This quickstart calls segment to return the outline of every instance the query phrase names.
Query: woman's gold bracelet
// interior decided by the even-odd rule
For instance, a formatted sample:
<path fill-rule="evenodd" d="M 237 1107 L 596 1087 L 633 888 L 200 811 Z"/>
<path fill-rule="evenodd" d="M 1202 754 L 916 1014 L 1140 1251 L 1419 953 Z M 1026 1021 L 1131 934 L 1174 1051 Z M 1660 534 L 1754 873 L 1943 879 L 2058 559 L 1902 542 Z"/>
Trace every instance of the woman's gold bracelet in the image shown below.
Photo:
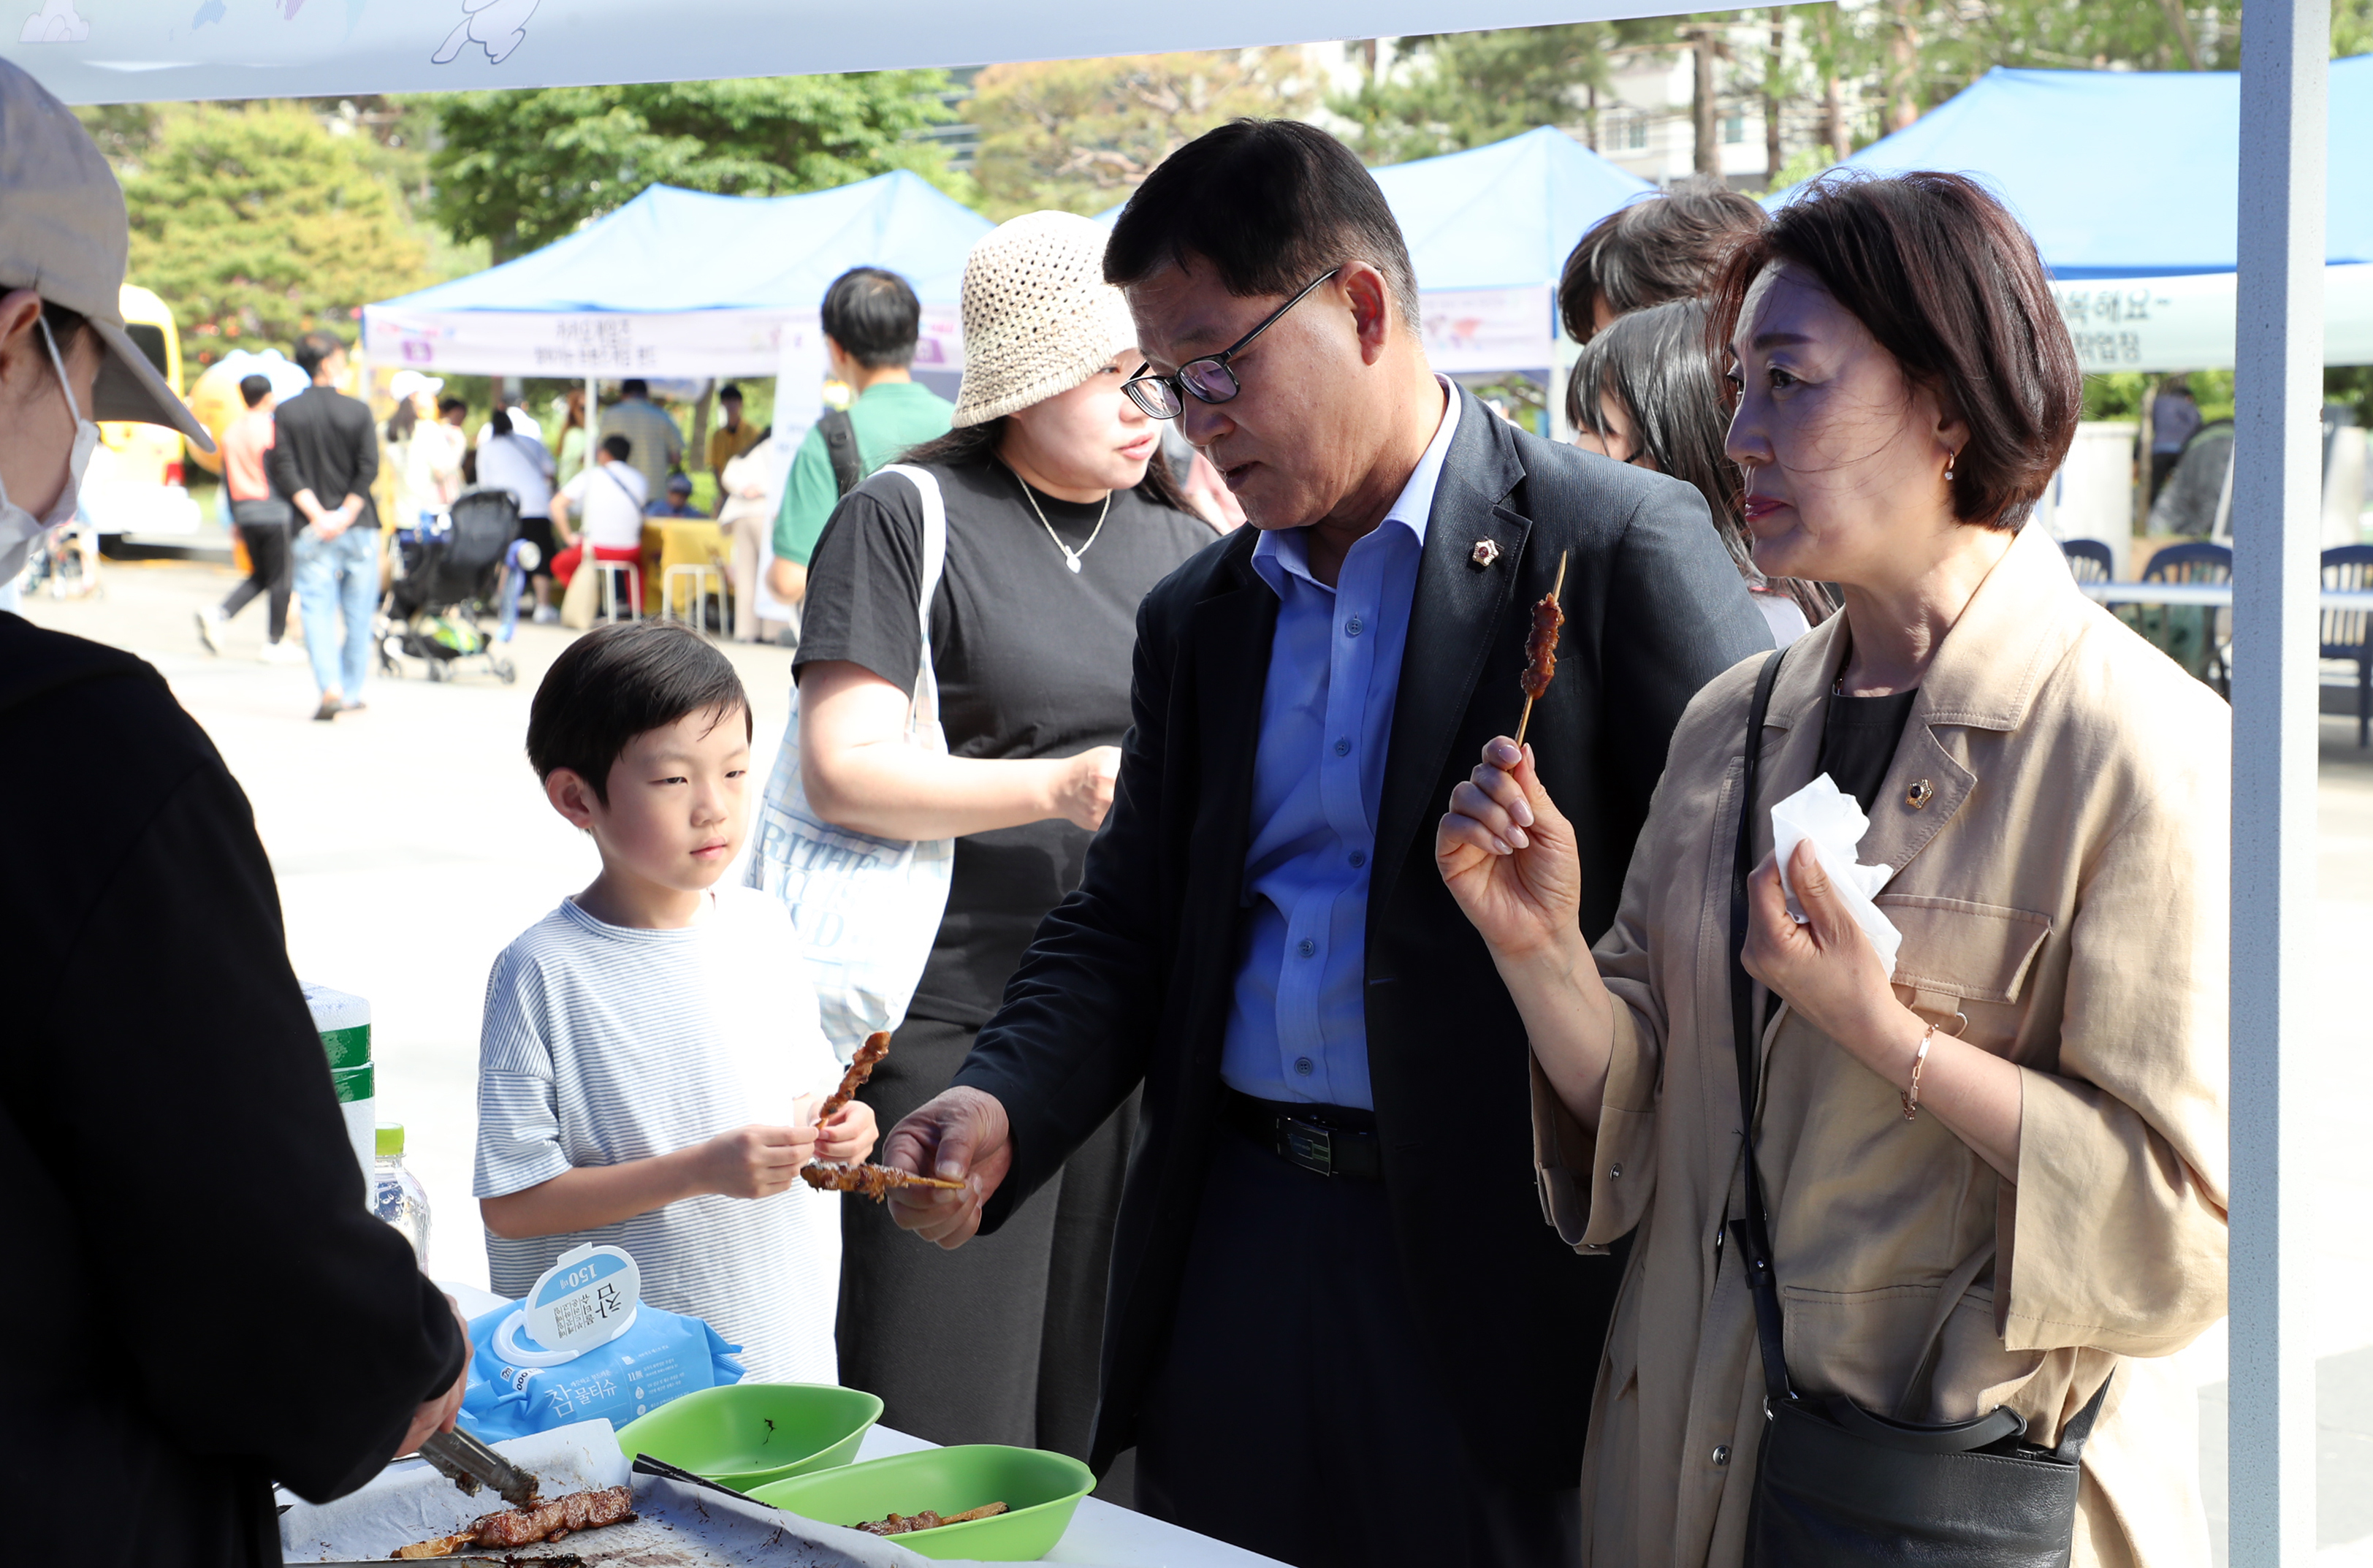
<path fill-rule="evenodd" d="M 1927 1026 L 1917 1047 L 1909 1090 L 1900 1094 L 1907 1122 L 1917 1117 L 1921 1078 L 1930 1046 L 1938 1025 L 1931 1021 Z"/>

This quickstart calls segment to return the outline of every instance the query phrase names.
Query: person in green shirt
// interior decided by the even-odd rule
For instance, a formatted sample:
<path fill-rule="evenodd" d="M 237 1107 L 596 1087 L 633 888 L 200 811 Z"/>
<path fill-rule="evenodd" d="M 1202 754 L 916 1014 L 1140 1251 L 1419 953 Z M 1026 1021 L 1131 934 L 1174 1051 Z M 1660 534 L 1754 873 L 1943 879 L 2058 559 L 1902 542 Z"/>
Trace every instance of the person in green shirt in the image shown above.
<path fill-rule="evenodd" d="M 860 474 L 867 474 L 950 429 L 953 405 L 913 380 L 909 372 L 919 332 L 920 302 L 905 278 L 884 269 L 858 266 L 833 282 L 822 302 L 822 324 L 832 377 L 848 386 L 854 397 L 847 414 L 854 434 Z M 804 596 L 807 563 L 842 493 L 821 425 L 809 428 L 789 470 L 773 534 L 774 558 L 768 567 L 768 588 L 784 603 L 798 603 Z"/>

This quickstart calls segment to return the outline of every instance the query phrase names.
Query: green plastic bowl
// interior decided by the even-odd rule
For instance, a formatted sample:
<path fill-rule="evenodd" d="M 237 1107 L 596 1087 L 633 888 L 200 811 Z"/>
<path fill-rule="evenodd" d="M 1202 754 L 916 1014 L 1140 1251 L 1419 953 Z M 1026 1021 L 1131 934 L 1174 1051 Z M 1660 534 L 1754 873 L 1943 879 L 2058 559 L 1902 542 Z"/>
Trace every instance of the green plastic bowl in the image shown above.
<path fill-rule="evenodd" d="M 743 1382 L 687 1394 L 630 1422 L 617 1433 L 621 1449 L 630 1458 L 641 1453 L 744 1492 L 760 1484 L 847 1465 L 883 1410 L 883 1400 L 871 1394 L 831 1385 Z"/>
<path fill-rule="evenodd" d="M 756 1500 L 820 1523 L 845 1526 L 930 1509 L 946 1515 L 1000 1501 L 1009 1512 L 987 1518 L 889 1538 L 926 1558 L 1004 1562 L 1034 1561 L 1045 1556 L 1062 1538 L 1080 1502 L 1096 1484 L 1089 1467 L 1067 1456 L 1032 1449 L 984 1445 L 951 1446 L 904 1454 L 770 1483 L 751 1492 Z"/>

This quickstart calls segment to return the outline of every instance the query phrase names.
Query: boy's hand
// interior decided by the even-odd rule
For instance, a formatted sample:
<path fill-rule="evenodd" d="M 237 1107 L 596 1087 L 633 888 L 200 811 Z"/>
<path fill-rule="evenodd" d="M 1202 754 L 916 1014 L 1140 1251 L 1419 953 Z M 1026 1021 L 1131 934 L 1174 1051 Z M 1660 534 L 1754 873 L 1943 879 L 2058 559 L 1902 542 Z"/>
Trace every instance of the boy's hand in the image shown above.
<path fill-rule="evenodd" d="M 815 1159 L 856 1164 L 863 1162 L 874 1147 L 878 1137 L 878 1123 L 872 1109 L 862 1102 L 852 1102 L 819 1126 Z"/>
<path fill-rule="evenodd" d="M 812 1127 L 787 1127 L 753 1125 L 717 1136 L 700 1146 L 698 1164 L 701 1191 L 746 1199 L 756 1199 L 787 1190 L 797 1179 L 797 1172 L 815 1155 L 818 1130 Z"/>

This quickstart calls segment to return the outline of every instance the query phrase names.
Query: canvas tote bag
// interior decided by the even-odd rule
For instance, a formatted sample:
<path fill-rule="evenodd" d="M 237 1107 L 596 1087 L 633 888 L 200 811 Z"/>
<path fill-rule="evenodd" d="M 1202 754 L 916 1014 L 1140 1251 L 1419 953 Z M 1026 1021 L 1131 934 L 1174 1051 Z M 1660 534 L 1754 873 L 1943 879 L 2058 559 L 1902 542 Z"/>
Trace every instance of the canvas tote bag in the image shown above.
<path fill-rule="evenodd" d="M 743 881 L 781 899 L 789 910 L 818 1003 L 823 1030 L 844 1063 L 871 1032 L 895 1030 L 903 1020 L 942 918 L 953 869 L 953 838 L 912 842 L 878 837 L 831 825 L 819 818 L 805 796 L 801 776 L 799 694 L 794 686 L 789 722 L 764 797 L 757 837 Z M 879 471 L 866 485 L 909 484 L 919 493 L 923 522 L 923 571 L 918 607 L 921 658 L 907 718 L 906 743 L 942 755 L 948 750 L 940 720 L 929 614 L 945 565 L 946 528 L 943 497 L 933 474 L 918 467 L 894 463 Z"/>

